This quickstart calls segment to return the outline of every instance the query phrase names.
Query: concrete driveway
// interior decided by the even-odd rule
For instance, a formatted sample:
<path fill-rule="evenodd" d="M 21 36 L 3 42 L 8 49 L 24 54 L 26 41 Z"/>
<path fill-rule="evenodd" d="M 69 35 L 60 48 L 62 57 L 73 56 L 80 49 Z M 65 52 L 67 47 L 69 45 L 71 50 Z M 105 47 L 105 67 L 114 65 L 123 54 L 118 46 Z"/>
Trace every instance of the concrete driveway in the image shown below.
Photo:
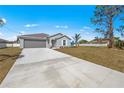
<path fill-rule="evenodd" d="M 34 88 L 41 87 L 48 87 L 52 88 L 53 87 L 57 88 L 68 87 L 72 87 L 76 88 L 83 87 L 124 87 L 124 73 L 118 72 L 102 66 L 91 63 L 87 61 L 76 58 L 69 55 L 64 54 L 51 49 L 43 48 L 31 48 L 29 49 L 23 49 L 22 54 L 21 52 L 20 58 L 18 58 L 16 62 L 4 80 L 0 86 L 1 87 L 7 87 L 5 88 L 12 87 L 10 88 L 17 87 L 21 88 L 23 87 L 27 88 L 28 87 L 36 87 Z"/>

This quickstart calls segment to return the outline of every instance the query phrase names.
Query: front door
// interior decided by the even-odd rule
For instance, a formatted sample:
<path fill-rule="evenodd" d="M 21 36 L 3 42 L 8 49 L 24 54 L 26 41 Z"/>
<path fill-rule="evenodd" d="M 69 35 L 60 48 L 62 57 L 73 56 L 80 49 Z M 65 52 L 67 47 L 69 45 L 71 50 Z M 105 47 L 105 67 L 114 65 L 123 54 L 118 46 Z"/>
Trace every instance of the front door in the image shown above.
<path fill-rule="evenodd" d="M 52 46 L 52 47 L 56 47 L 55 46 L 56 41 L 55 40 L 51 40 Z"/>

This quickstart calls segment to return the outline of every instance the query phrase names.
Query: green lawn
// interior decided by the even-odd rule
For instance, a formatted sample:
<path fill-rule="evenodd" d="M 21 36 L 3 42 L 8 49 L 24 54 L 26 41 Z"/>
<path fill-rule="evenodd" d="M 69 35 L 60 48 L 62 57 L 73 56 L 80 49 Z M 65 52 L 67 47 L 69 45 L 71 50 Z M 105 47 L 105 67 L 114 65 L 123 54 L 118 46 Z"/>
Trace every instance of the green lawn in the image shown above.
<path fill-rule="evenodd" d="M 115 49 L 113 48 L 114 49 L 109 49 L 105 47 L 79 47 L 75 48 L 67 48 L 55 49 L 58 51 L 69 54 L 76 57 L 89 61 L 96 64 L 102 65 L 109 68 L 122 72 L 124 72 L 124 50 Z"/>
<path fill-rule="evenodd" d="M 0 49 L 0 84 L 5 77 L 12 66 L 17 58 L 21 51 L 21 49 L 17 48 L 2 48 L 4 49 Z"/>

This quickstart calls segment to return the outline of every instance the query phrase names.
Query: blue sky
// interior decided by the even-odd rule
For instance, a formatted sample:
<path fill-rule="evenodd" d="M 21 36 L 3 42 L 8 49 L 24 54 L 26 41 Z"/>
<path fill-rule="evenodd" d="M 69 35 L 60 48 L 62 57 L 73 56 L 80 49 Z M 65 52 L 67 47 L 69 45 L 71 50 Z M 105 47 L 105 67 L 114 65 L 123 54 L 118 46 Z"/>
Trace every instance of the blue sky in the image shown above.
<path fill-rule="evenodd" d="M 46 33 L 52 35 L 60 32 L 67 35 L 71 37 L 76 33 L 81 33 L 82 39 L 90 40 L 94 38 L 96 36 L 100 36 L 99 34 L 94 32 L 94 26 L 91 24 L 90 19 L 93 15 L 93 11 L 95 7 L 96 6 L 0 6 L 0 17 L 6 19 L 7 22 L 6 23 L 3 27 L 0 28 L 0 38 L 4 38 L 7 39 L 12 40 L 16 39 L 16 36 L 22 34 L 42 33 Z"/>

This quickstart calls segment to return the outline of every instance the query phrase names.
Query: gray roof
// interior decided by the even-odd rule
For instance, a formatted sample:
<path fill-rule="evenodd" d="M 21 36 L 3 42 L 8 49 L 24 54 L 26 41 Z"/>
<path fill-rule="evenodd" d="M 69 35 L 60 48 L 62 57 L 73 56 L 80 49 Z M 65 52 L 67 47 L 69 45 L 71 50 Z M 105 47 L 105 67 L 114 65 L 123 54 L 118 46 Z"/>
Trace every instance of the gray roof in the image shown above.
<path fill-rule="evenodd" d="M 56 40 L 60 39 L 64 37 L 66 37 L 71 40 L 71 38 L 67 36 L 62 34 L 63 33 L 58 33 L 50 36 L 47 34 L 42 33 L 39 33 L 35 34 L 31 34 L 18 36 L 18 40 L 20 38 L 24 39 L 28 39 L 41 40 L 46 40 L 48 38 L 53 37 L 60 34 L 61 35 L 63 35 L 61 37 L 57 38 L 56 39 Z"/>
<path fill-rule="evenodd" d="M 28 39 L 32 39 L 43 40 L 48 39 L 46 38 L 50 35 L 42 33 L 38 33 L 36 34 L 31 34 L 18 36 L 18 38 Z"/>
<path fill-rule="evenodd" d="M 50 36 L 48 37 L 53 37 L 58 35 L 60 35 L 58 34 L 63 35 L 62 33 L 58 33 Z"/>
<path fill-rule="evenodd" d="M 36 34 L 31 34 L 23 35 L 21 36 L 25 36 L 36 37 L 40 37 L 41 38 L 48 37 L 50 35 L 43 33 L 38 33 Z"/>
<path fill-rule="evenodd" d="M 71 38 L 66 35 L 65 35 L 61 33 L 57 33 L 57 34 L 52 35 L 47 38 L 53 37 L 59 35 L 63 35 L 61 37 L 57 38 L 56 39 L 56 40 L 60 39 L 64 37 L 66 37 L 71 40 Z"/>

